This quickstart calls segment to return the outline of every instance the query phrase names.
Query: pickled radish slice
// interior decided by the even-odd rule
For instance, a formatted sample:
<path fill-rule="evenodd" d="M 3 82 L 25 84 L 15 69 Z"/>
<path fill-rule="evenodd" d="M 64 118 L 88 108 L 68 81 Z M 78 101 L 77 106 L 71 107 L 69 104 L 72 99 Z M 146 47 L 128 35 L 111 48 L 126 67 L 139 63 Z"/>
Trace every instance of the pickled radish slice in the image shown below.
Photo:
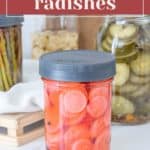
<path fill-rule="evenodd" d="M 63 122 L 65 125 L 75 125 L 81 123 L 83 120 L 84 122 L 85 114 L 86 116 L 86 111 L 84 111 L 82 112 L 77 114 L 73 116 L 67 117 L 68 118 L 64 117 Z"/>
<path fill-rule="evenodd" d="M 107 99 L 103 96 L 98 96 L 94 97 L 94 98 L 90 100 L 90 102 L 87 107 L 87 110 L 90 115 L 94 118 L 97 118 L 103 115 L 104 115 L 105 112 L 107 108 Z"/>
<path fill-rule="evenodd" d="M 49 99 L 50 94 L 48 90 L 45 89 L 44 95 L 45 99 L 45 104 L 44 102 L 45 107 L 51 107 L 51 101 Z"/>
<path fill-rule="evenodd" d="M 94 120 L 87 112 L 84 118 L 81 123 L 84 124 L 89 128 L 91 127 L 91 126 L 94 121 Z"/>
<path fill-rule="evenodd" d="M 53 149 L 51 150 L 59 150 L 59 144 L 60 138 L 59 133 L 53 134 L 51 134 L 47 133 L 46 136 L 47 146 L 49 149 L 49 150 Z"/>
<path fill-rule="evenodd" d="M 90 137 L 90 133 L 88 128 L 84 125 L 75 125 L 77 126 L 73 126 L 69 128 L 67 132 L 66 132 L 64 136 L 65 148 L 67 150 L 71 150 L 72 145 L 76 140 L 81 139 L 89 139 Z"/>
<path fill-rule="evenodd" d="M 82 112 L 76 113 L 72 113 L 65 110 L 63 100 L 64 102 L 64 96 L 62 93 L 60 96 L 60 113 L 61 117 L 63 120 L 64 124 L 74 124 L 78 123 L 83 120 L 86 114 L 86 110 L 85 108 Z"/>
<path fill-rule="evenodd" d="M 59 108 L 59 99 L 60 91 L 56 90 L 58 91 L 51 91 L 49 95 L 49 100 L 51 105 L 53 106 L 54 105 Z"/>
<path fill-rule="evenodd" d="M 108 87 L 104 87 L 106 86 L 102 87 L 93 88 L 90 90 L 89 97 L 91 100 L 93 97 L 100 96 L 106 96 L 107 98 L 108 94 Z"/>
<path fill-rule="evenodd" d="M 50 108 L 46 107 L 45 110 L 45 116 L 47 121 L 50 122 L 51 125 L 58 125 L 60 116 L 59 115 L 59 109 L 56 107 L 52 107 Z"/>
<path fill-rule="evenodd" d="M 73 90 L 69 90 L 71 91 L 67 91 L 64 95 L 63 99 L 65 100 L 63 101 L 64 103 L 65 110 L 71 113 L 77 113 L 82 112 L 85 108 L 87 104 L 87 99 L 85 95 L 81 91 Z"/>
<path fill-rule="evenodd" d="M 95 143 L 94 146 L 93 150 L 110 150 L 110 136 L 109 129 L 104 130 L 101 134 L 100 132 L 100 134 L 97 138 Z"/>
<path fill-rule="evenodd" d="M 88 95 L 85 84 L 78 83 L 72 82 L 67 82 L 67 87 L 65 83 L 64 82 L 64 86 L 60 87 L 62 93 L 65 93 L 74 90 L 72 91 L 76 90 L 74 91 L 79 91 L 83 93 L 87 98 L 88 96 Z"/>
<path fill-rule="evenodd" d="M 72 150 L 92 150 L 92 146 L 93 146 L 90 140 L 88 139 L 81 139 L 77 140 L 74 144 L 73 143 Z"/>
<path fill-rule="evenodd" d="M 56 126 L 52 125 L 49 125 L 47 122 L 46 127 L 46 129 L 45 129 L 47 133 L 54 134 L 58 133 L 59 131 L 59 126 L 55 125 Z"/>
<path fill-rule="evenodd" d="M 110 108 L 107 109 L 107 111 L 104 116 L 104 122 L 106 126 L 110 126 L 111 124 L 111 105 Z"/>
<path fill-rule="evenodd" d="M 55 144 L 49 144 L 51 145 L 47 146 L 47 150 L 59 150 L 59 147 L 57 143 L 57 145 Z"/>
<path fill-rule="evenodd" d="M 95 121 L 94 122 L 91 127 L 90 131 L 92 139 L 93 138 L 94 139 L 100 135 L 107 126 L 105 125 L 104 118 L 100 118 L 102 119 L 99 119 Z"/>
<path fill-rule="evenodd" d="M 49 89 L 47 92 L 48 97 L 46 96 L 45 109 L 45 116 L 47 121 L 51 123 L 50 124 L 54 125 L 58 124 L 59 120 L 59 97 L 60 91 L 59 91 L 55 89 L 56 90 L 51 91 L 53 90 L 50 91 Z"/>
<path fill-rule="evenodd" d="M 85 117 L 86 113 L 86 109 L 85 108 L 82 112 L 76 113 L 71 113 L 66 111 L 63 104 L 62 105 L 63 99 L 63 95 L 60 95 L 60 109 L 61 107 L 60 111 L 61 109 L 61 115 L 60 113 L 61 117 L 63 124 L 64 124 L 68 126 L 69 125 L 74 125 L 79 123 L 83 121 Z"/>

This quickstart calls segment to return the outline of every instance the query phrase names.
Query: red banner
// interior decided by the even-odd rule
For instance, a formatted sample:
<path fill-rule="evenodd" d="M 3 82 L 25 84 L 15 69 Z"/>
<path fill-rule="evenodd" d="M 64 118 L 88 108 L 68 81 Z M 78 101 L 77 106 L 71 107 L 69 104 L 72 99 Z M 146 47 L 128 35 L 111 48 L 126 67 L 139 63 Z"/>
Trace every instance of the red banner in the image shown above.
<path fill-rule="evenodd" d="M 116 14 L 143 14 L 144 11 L 146 14 L 150 14 L 150 0 L 5 0 L 0 0 L 0 14 L 7 12 L 8 15 L 27 14 L 39 14 L 60 15 L 64 14 L 67 15 L 75 14 L 80 15 L 97 15 Z M 6 1 L 7 1 L 7 8 L 6 5 Z"/>
<path fill-rule="evenodd" d="M 6 0 L 0 0 L 0 14 L 6 14 Z"/>
<path fill-rule="evenodd" d="M 150 14 L 150 0 L 144 0 L 144 14 Z"/>

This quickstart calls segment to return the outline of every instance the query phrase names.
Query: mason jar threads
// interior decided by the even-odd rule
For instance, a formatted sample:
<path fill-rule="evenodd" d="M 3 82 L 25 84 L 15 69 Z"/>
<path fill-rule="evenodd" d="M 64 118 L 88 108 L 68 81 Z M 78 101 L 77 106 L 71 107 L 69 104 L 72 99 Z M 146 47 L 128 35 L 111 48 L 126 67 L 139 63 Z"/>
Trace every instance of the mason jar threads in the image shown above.
<path fill-rule="evenodd" d="M 40 72 L 42 79 L 44 83 L 45 103 L 45 130 L 46 144 L 47 150 L 55 149 L 58 150 L 81 150 L 85 149 L 94 150 L 110 150 L 110 136 L 111 114 L 111 87 L 112 79 L 115 73 L 115 61 L 113 55 L 102 52 L 83 50 L 79 50 L 75 51 L 67 51 L 51 53 L 42 56 L 40 60 Z"/>
<path fill-rule="evenodd" d="M 32 57 L 35 59 L 37 59 L 42 55 L 46 53 L 61 50 L 75 50 L 79 48 L 79 42 L 78 23 L 78 18 L 73 16 L 67 16 L 69 17 L 63 16 L 48 16 L 46 22 L 47 20 L 47 27 L 46 27 L 39 32 L 36 32 L 32 34 Z"/>
<path fill-rule="evenodd" d="M 0 16 L 0 91 L 5 91 L 9 90 L 12 86 L 21 81 L 22 77 L 22 40 L 21 35 L 22 37 L 21 30 L 23 19 L 23 17 L 12 17 Z"/>
<path fill-rule="evenodd" d="M 150 35 L 148 34 L 149 30 L 150 22 L 150 16 L 141 17 L 125 17 L 107 18 L 107 22 L 104 27 L 102 33 L 99 33 L 98 44 L 99 50 L 103 49 L 105 51 L 115 54 L 116 58 L 116 75 L 113 84 L 113 91 L 112 114 L 112 121 L 127 124 L 138 124 L 150 121 L 150 80 Z"/>

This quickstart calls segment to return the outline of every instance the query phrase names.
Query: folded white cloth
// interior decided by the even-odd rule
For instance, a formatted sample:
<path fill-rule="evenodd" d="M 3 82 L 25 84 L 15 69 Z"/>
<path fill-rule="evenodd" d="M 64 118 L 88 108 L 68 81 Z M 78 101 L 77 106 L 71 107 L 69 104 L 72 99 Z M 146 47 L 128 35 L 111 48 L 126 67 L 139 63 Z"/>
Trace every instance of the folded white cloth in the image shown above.
<path fill-rule="evenodd" d="M 29 60 L 25 60 L 23 64 L 23 82 L 15 85 L 9 91 L 5 92 L 0 92 L 0 113 L 7 113 L 26 112 L 31 112 L 38 111 L 42 109 L 43 109 L 44 103 L 43 89 L 43 85 L 39 75 L 38 72 L 38 63 L 37 61 Z"/>

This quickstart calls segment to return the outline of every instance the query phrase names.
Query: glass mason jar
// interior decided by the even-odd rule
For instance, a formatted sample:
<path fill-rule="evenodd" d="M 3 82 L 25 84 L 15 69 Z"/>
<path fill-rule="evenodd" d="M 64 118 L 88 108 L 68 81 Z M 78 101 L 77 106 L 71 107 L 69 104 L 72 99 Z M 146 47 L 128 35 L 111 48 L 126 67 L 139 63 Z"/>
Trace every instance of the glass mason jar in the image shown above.
<path fill-rule="evenodd" d="M 86 149 L 93 150 L 110 150 L 110 136 L 111 114 L 111 87 L 112 79 L 114 75 L 115 71 L 115 60 L 113 56 L 109 54 L 101 52 L 93 51 L 88 51 L 84 50 L 82 51 L 77 51 L 57 52 L 48 54 L 41 57 L 40 62 L 40 73 L 42 77 L 44 83 L 45 103 L 45 130 L 46 144 L 47 150 L 55 149 L 58 150 L 80 150 Z"/>
<path fill-rule="evenodd" d="M 112 118 L 113 122 L 123 123 L 128 124 L 138 124 L 150 121 L 150 16 L 140 17 L 141 16 L 135 17 L 125 17 L 108 17 L 103 27 L 102 32 L 99 33 L 97 41 L 98 45 L 97 45 L 99 50 L 103 50 L 115 54 L 116 58 L 116 75 L 113 84 L 113 91 L 112 114 Z"/>
<path fill-rule="evenodd" d="M 42 55 L 48 52 L 51 52 L 59 50 L 74 50 L 79 48 L 79 43 L 78 22 L 78 18 L 73 16 L 47 16 L 46 21 L 46 27 L 40 32 L 35 32 L 32 37 L 32 57 L 36 59 L 37 59 Z"/>
<path fill-rule="evenodd" d="M 21 23 L 23 22 L 23 18 L 21 17 L 12 17 L 0 16 L 0 91 L 5 91 L 9 90 L 12 86 L 21 81 L 22 77 L 22 40 L 21 35 L 22 37 L 21 30 L 22 26 Z"/>

